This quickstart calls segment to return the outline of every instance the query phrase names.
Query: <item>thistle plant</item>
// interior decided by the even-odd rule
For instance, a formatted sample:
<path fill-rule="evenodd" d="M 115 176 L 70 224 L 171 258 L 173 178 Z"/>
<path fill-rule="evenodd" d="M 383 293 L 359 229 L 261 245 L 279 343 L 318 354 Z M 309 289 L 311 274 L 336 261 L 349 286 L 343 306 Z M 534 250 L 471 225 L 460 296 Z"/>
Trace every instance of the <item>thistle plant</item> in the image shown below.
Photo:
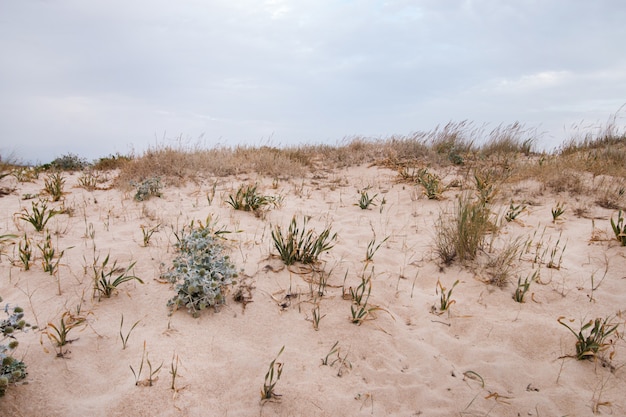
<path fill-rule="evenodd" d="M 364 210 L 369 208 L 371 206 L 377 206 L 375 205 L 374 200 L 377 196 L 377 194 L 371 197 L 368 195 L 367 190 L 364 190 L 360 191 L 360 198 L 358 202 L 354 204 Z"/>
<path fill-rule="evenodd" d="M 576 337 L 576 359 L 583 360 L 596 357 L 597 353 L 605 350 L 611 345 L 607 341 L 608 337 L 617 330 L 619 324 L 612 324 L 608 318 L 597 318 L 584 324 L 578 332 L 574 331 L 569 325 L 564 322 L 565 317 L 559 317 L 558 322 L 572 332 Z"/>
<path fill-rule="evenodd" d="M 177 294 L 166 303 L 174 310 L 182 306 L 187 308 L 188 312 L 197 317 L 201 311 L 209 307 L 216 308 L 225 302 L 225 292 L 227 287 L 233 283 L 233 278 L 237 277 L 234 266 L 230 261 L 228 256 L 224 254 L 224 249 L 212 228 L 207 226 L 193 229 L 186 235 L 181 235 L 179 242 L 174 245 L 179 252 L 174 260 L 172 269 L 162 276 L 172 284 Z"/>
<path fill-rule="evenodd" d="M 283 346 L 276 357 L 270 362 L 269 368 L 265 376 L 263 386 L 261 390 L 261 401 L 267 401 L 273 399 L 277 399 L 282 395 L 275 393 L 275 387 L 280 378 L 282 374 L 283 368 L 283 363 L 277 362 L 279 356 L 283 353 L 285 346 Z"/>
<path fill-rule="evenodd" d="M 117 260 L 114 261 L 112 267 L 107 267 L 110 259 L 110 254 L 108 254 L 100 266 L 94 262 L 93 268 L 94 276 L 94 298 L 97 293 L 99 301 L 103 295 L 106 298 L 110 298 L 112 294 L 116 291 L 120 284 L 130 281 L 135 280 L 142 284 L 144 283 L 139 277 L 129 274 L 137 262 L 133 262 L 126 268 L 117 268 Z"/>
<path fill-rule="evenodd" d="M 4 395 L 10 383 L 14 383 L 26 377 L 26 364 L 22 361 L 15 358 L 14 353 L 19 344 L 16 335 L 19 332 L 25 332 L 32 326 L 24 320 L 24 313 L 22 308 L 18 306 L 11 306 L 7 303 L 3 309 L 7 317 L 0 320 L 0 398 Z M 0 297 L 0 304 L 2 301 L 2 297 Z"/>
<path fill-rule="evenodd" d="M 611 216 L 610 222 L 616 238 L 621 244 L 621 246 L 626 246 L 626 226 L 624 223 L 623 211 L 620 209 L 618 212 L 617 222 L 616 223 Z"/>
<path fill-rule="evenodd" d="M 317 262 L 320 255 L 324 252 L 328 251 L 334 247 L 333 243 L 337 238 L 337 233 L 331 234 L 330 226 L 318 234 L 312 229 L 306 230 L 308 218 L 305 217 L 300 228 L 297 224 L 295 215 L 291 222 L 286 235 L 283 235 L 282 230 L 280 226 L 275 226 L 271 233 L 272 239 L 282 261 L 287 265 L 291 265 L 296 262 L 300 262 L 304 264 L 313 264 Z"/>
<path fill-rule="evenodd" d="M 65 182 L 65 179 L 62 174 L 58 172 L 54 172 L 47 175 L 44 181 L 44 187 L 45 191 L 49 194 L 53 202 L 59 201 L 63 195 L 63 190 Z"/>
<path fill-rule="evenodd" d="M 151 178 L 147 179 L 140 183 L 132 183 L 130 184 L 136 188 L 136 192 L 134 197 L 135 201 L 145 201 L 154 196 L 161 197 L 161 190 L 162 186 L 160 178 L 156 177 Z"/>
<path fill-rule="evenodd" d="M 42 200 L 36 202 L 34 201 L 31 203 L 32 207 L 32 213 L 28 212 L 28 211 L 25 207 L 22 213 L 19 218 L 33 225 L 33 226 L 37 232 L 43 231 L 48 221 L 54 216 L 59 213 L 53 209 L 48 209 L 46 202 Z"/>

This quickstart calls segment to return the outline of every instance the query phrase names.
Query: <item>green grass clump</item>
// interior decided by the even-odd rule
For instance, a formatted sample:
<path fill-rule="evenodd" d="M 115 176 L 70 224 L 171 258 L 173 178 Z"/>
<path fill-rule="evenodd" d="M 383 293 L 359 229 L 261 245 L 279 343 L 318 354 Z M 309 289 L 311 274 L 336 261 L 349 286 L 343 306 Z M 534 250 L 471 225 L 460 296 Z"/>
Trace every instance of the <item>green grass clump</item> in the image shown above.
<path fill-rule="evenodd" d="M 129 274 L 136 262 L 133 262 L 125 269 L 117 267 L 117 261 L 114 261 L 112 266 L 108 267 L 110 256 L 108 254 L 100 266 L 94 263 L 93 269 L 94 275 L 94 296 L 98 293 L 99 299 L 103 296 L 108 299 L 116 290 L 120 284 L 130 281 L 135 280 L 143 284 L 143 282 L 139 277 Z"/>
<path fill-rule="evenodd" d="M 19 218 L 20 219 L 32 224 L 36 231 L 39 232 L 43 231 L 48 221 L 54 216 L 59 213 L 53 209 L 48 209 L 46 202 L 42 200 L 36 202 L 34 201 L 31 203 L 32 207 L 32 212 L 28 212 L 28 211 L 25 207 L 22 213 Z"/>
<path fill-rule="evenodd" d="M 515 291 L 513 295 L 514 300 L 519 303 L 523 303 L 525 296 L 528 291 L 531 284 L 532 283 L 537 280 L 539 274 L 537 270 L 533 274 L 525 278 L 523 282 L 521 276 L 518 279 L 517 286 Z"/>
<path fill-rule="evenodd" d="M 184 306 L 195 317 L 199 316 L 200 312 L 208 307 L 216 307 L 225 303 L 225 288 L 233 283 L 233 278 L 238 277 L 234 266 L 230 261 L 228 256 L 224 254 L 224 249 L 215 232 L 209 227 L 200 227 L 192 229 L 188 234 L 181 236 L 175 246 L 179 252 L 174 260 L 172 269 L 162 276 L 172 283 L 177 294 L 166 303 L 174 310 Z"/>
<path fill-rule="evenodd" d="M 461 281 L 457 280 L 455 281 L 450 289 L 446 293 L 446 289 L 438 279 L 436 287 L 436 294 L 440 295 L 440 301 L 438 310 L 441 314 L 449 309 L 456 301 L 451 298 L 453 290 L 459 283 Z"/>
<path fill-rule="evenodd" d="M 65 182 L 65 179 L 61 173 L 57 172 L 52 173 L 48 174 L 44 181 L 44 188 L 47 194 L 49 194 L 52 201 L 55 202 L 60 200 L 63 195 L 63 191 Z"/>
<path fill-rule="evenodd" d="M 459 197 L 455 212 L 451 215 L 441 214 L 436 224 L 436 235 L 435 240 L 436 252 L 445 264 L 449 265 L 453 260 L 457 258 L 462 261 L 473 260 L 476 256 L 478 251 L 483 245 L 485 236 L 493 227 L 490 218 L 491 212 L 488 206 L 481 201 L 476 201 L 467 195 Z"/>
<path fill-rule="evenodd" d="M 565 317 L 560 317 L 557 321 L 571 331 L 577 337 L 576 346 L 576 359 L 583 360 L 596 357 L 597 353 L 607 349 L 611 345 L 607 341 L 608 337 L 617 330 L 619 324 L 614 324 L 610 323 L 608 318 L 597 318 L 588 322 L 582 326 L 579 332 L 574 331 L 571 327 L 562 321 Z"/>
<path fill-rule="evenodd" d="M 438 200 L 442 198 L 442 195 L 446 188 L 442 185 L 441 180 L 436 174 L 431 173 L 426 169 L 419 169 L 417 176 L 417 181 L 424 189 L 424 193 L 428 199 L 434 200 Z"/>
<path fill-rule="evenodd" d="M 300 262 L 304 264 L 312 264 L 317 262 L 319 257 L 322 253 L 330 250 L 334 246 L 333 242 L 337 239 L 337 233 L 331 234 L 330 227 L 325 229 L 319 234 L 312 229 L 306 230 L 307 218 L 305 217 L 300 228 L 297 224 L 295 215 L 291 222 L 286 235 L 283 235 L 282 230 L 280 226 L 275 226 L 271 233 L 274 244 L 279 253 L 279 256 L 286 265 L 291 265 L 296 262 Z"/>
<path fill-rule="evenodd" d="M 249 211 L 260 217 L 262 213 L 263 209 L 273 206 L 276 207 L 280 202 L 280 198 L 272 196 L 266 196 L 261 194 L 257 191 L 258 185 L 241 185 L 234 196 L 230 194 L 226 203 L 232 206 L 236 210 Z"/>
<path fill-rule="evenodd" d="M 369 209 L 370 206 L 376 206 L 376 205 L 373 200 L 377 197 L 377 193 L 373 196 L 369 197 L 367 190 L 362 190 L 360 193 L 360 198 L 358 202 L 354 204 L 356 205 L 363 210 L 368 209 Z"/>

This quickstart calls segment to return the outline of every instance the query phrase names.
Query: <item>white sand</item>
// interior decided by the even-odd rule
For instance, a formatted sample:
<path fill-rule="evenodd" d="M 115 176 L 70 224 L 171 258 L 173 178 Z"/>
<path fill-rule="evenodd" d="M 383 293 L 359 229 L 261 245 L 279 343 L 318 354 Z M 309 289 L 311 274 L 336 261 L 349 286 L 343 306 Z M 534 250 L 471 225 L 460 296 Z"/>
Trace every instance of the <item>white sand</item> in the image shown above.
<path fill-rule="evenodd" d="M 581 322 L 626 311 L 626 249 L 612 239 L 608 218 L 616 213 L 580 201 L 595 219 L 596 233 L 603 231 L 607 240 L 592 241 L 592 219 L 576 217 L 568 205 L 564 221 L 552 225 L 550 208 L 567 197 L 537 193 L 531 186 L 521 192 L 536 203 L 515 222 L 505 224 L 494 244 L 497 248 L 519 236 L 538 241 L 545 226 L 544 247 L 552 249 L 560 235 L 560 248 L 565 247 L 560 270 L 541 267 L 541 283 L 532 284 L 525 304 L 511 299 L 518 277 L 529 275 L 535 250 L 523 256 L 508 286 L 499 288 L 486 284 L 485 269 L 457 264 L 441 269 L 433 248 L 434 226 L 441 209 L 452 208 L 459 189 L 448 190 L 443 201 L 427 201 L 417 186 L 398 183 L 396 173 L 387 169 L 357 167 L 303 180 L 280 181 L 274 190 L 271 179 L 249 176 L 218 178 L 217 192 L 211 204 L 206 200 L 215 179 L 181 188 L 165 187 L 162 198 L 153 198 L 144 203 L 133 201 L 133 194 L 112 190 L 87 191 L 75 186 L 79 174 L 68 175 L 63 204 L 74 212 L 55 216 L 49 221 L 55 247 L 66 250 L 56 277 L 42 271 L 39 249 L 31 271 L 24 271 L 5 256 L 0 264 L 0 294 L 6 302 L 22 305 L 31 324 L 57 323 L 65 310 L 76 311 L 78 304 L 89 325 L 72 331 L 65 358 L 56 357 L 54 344 L 39 330 L 19 335 L 20 345 L 17 353 L 28 365 L 27 383 L 10 387 L 0 402 L 0 416 L 337 416 L 341 415 L 448 416 L 589 416 L 598 405 L 600 414 L 626 415 L 625 341 L 617 340 L 611 370 L 599 361 L 579 361 L 565 356 L 575 353 L 575 336 L 556 320 L 565 315 L 577 331 Z M 182 309 L 169 316 L 166 304 L 175 292 L 158 278 L 171 264 L 175 230 L 210 215 L 221 225 L 240 232 L 227 235 L 230 257 L 243 272 L 239 280 L 252 285 L 252 301 L 244 308 L 231 297 L 218 313 L 211 309 L 195 319 Z M 331 272 L 327 292 L 318 304 L 322 316 L 319 331 L 313 330 L 310 275 L 298 274 L 298 268 L 283 268 L 271 241 L 271 225 L 287 226 L 293 214 L 311 216 L 309 226 L 319 230 L 329 223 L 338 234 L 337 246 L 322 256 L 325 272 Z M 44 237 L 14 214 L 32 205 L 21 196 L 42 192 L 43 178 L 34 183 L 19 183 L 7 176 L 0 186 L 17 188 L 12 194 L 0 198 L 0 233 L 27 234 L 37 244 Z M 134 273 L 145 281 L 122 284 L 117 295 L 100 301 L 92 298 L 92 265 L 95 255 L 102 261 L 107 254 L 123 268 L 136 261 Z M 375 234 L 377 243 L 389 236 L 365 270 L 373 273 L 370 304 L 383 308 L 359 326 L 350 322 L 351 300 L 342 298 L 342 288 L 357 287 L 364 269 L 365 250 Z M 250 213 L 234 210 L 223 201 L 242 184 L 258 181 L 263 194 L 284 196 L 284 203 L 261 220 Z M 276 387 L 281 399 L 260 405 L 260 391 L 269 365 L 283 345 L 284 372 Z M 164 364 L 153 387 L 137 386 L 129 366 L 138 369 L 144 344 L 154 367 Z M 461 281 L 452 293 L 455 302 L 445 314 L 432 314 L 431 307 L 438 303 L 437 280 L 449 289 L 457 278 Z M 379 205 L 364 211 L 355 205 L 364 186 Z M 341 360 L 328 367 L 320 364 L 336 341 Z M 149 226 L 162 225 L 144 248 L 140 225 Z M 139 319 L 124 351 L 119 333 L 122 314 L 125 333 Z M 175 355 L 180 359 L 175 392 L 171 388 L 170 366 Z M 4 252 L 11 258 L 17 258 L 17 245 L 9 245 Z M 496 208 L 503 212 L 509 205 L 504 192 Z M 604 281 L 597 283 L 604 273 L 605 256 L 610 266 Z M 595 274 L 597 289 L 591 292 L 591 275 Z M 85 236 L 91 226 L 95 232 L 94 239 Z M 287 308 L 278 306 L 291 294 Z M 387 201 L 380 212 L 381 197 Z"/>

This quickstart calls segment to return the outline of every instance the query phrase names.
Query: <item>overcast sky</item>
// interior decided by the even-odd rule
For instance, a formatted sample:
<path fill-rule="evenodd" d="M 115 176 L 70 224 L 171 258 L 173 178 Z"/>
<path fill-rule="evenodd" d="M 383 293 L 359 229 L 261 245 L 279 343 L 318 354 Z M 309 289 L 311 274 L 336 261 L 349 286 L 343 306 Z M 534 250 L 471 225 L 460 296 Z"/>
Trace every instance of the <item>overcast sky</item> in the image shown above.
<path fill-rule="evenodd" d="M 70 152 L 91 159 L 115 153 L 141 152 L 156 144 L 170 144 L 179 136 L 187 143 L 204 145 L 269 144 L 274 146 L 325 143 L 336 144 L 353 135 L 378 138 L 432 129 L 447 122 L 468 120 L 493 127 L 518 121 L 542 133 L 538 146 L 550 149 L 563 142 L 573 124 L 598 125 L 606 122 L 626 101 L 626 2 L 622 0 L 266 0 L 0 0 L 0 152 L 43 163 Z M 626 109 L 616 119 L 624 126 Z"/>

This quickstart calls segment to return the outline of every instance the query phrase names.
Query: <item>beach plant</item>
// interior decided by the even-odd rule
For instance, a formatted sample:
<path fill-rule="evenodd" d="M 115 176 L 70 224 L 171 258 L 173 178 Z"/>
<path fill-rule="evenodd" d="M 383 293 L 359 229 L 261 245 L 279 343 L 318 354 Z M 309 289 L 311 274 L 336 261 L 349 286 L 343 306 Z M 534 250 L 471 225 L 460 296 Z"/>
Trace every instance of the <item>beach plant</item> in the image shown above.
<path fill-rule="evenodd" d="M 146 349 L 146 341 L 144 341 L 142 355 L 140 365 L 137 371 L 130 365 L 129 366 L 135 378 L 135 386 L 153 386 L 158 379 L 158 374 L 163 366 L 163 362 L 155 369 L 149 358 L 149 355 Z M 148 367 L 148 376 L 145 380 L 141 380 L 141 376 L 145 363 Z"/>
<path fill-rule="evenodd" d="M 156 232 L 157 232 L 161 225 L 160 223 L 152 227 L 148 227 L 143 225 L 140 225 L 143 237 L 143 243 L 144 247 L 145 247 L 149 246 L 152 235 Z"/>
<path fill-rule="evenodd" d="M 388 236 L 376 245 L 375 235 L 374 238 L 369 242 L 367 247 L 365 261 L 368 262 L 373 261 L 373 257 L 382 244 L 383 244 L 391 237 L 389 236 Z"/>
<path fill-rule="evenodd" d="M 489 206 L 480 201 L 476 201 L 466 194 L 458 197 L 455 211 L 451 214 L 441 213 L 435 225 L 436 231 L 435 240 L 436 252 L 444 264 L 449 265 L 456 257 L 462 261 L 473 260 L 483 245 L 485 236 L 493 227 L 489 217 L 491 213 Z"/>
<path fill-rule="evenodd" d="M 526 205 L 524 205 L 520 204 L 516 205 L 512 202 L 511 201 L 509 208 L 506 213 L 505 215 L 505 219 L 508 223 L 509 222 L 516 220 L 519 215 L 526 209 Z"/>
<path fill-rule="evenodd" d="M 125 350 L 127 346 L 128 340 L 130 336 L 130 335 L 137 325 L 139 324 L 140 320 L 137 320 L 131 327 L 126 334 L 126 335 L 123 334 L 123 330 L 124 317 L 122 313 L 121 317 L 119 334 L 123 345 L 123 350 Z"/>
<path fill-rule="evenodd" d="M 146 179 L 140 183 L 131 182 L 131 185 L 135 187 L 136 191 L 134 198 L 135 201 L 145 201 L 152 197 L 161 197 L 161 187 L 162 189 L 161 179 L 158 177 L 153 177 Z"/>
<path fill-rule="evenodd" d="M 29 271 L 32 257 L 32 250 L 31 241 L 25 233 L 23 238 L 18 244 L 18 254 L 20 261 L 21 261 L 25 271 Z"/>
<path fill-rule="evenodd" d="M 330 361 L 330 357 L 335 354 L 339 354 L 339 349 L 338 347 L 339 341 L 336 341 L 331 348 L 325 357 L 321 359 L 322 365 L 325 366 L 333 366 L 334 363 L 338 360 L 339 360 L 339 357 L 331 362 Z"/>
<path fill-rule="evenodd" d="M 620 209 L 618 212 L 618 217 L 616 222 L 611 216 L 610 222 L 616 238 L 621 244 L 621 246 L 626 246 L 626 226 L 624 223 L 623 211 Z"/>
<path fill-rule="evenodd" d="M 608 317 L 604 318 L 598 318 L 589 321 L 582 326 L 578 332 L 572 329 L 568 324 L 563 321 L 566 317 L 559 317 L 558 322 L 572 332 L 576 337 L 576 359 L 581 360 L 594 358 L 598 353 L 607 349 L 611 344 L 606 340 L 610 335 L 617 331 L 619 324 L 613 324 Z"/>
<path fill-rule="evenodd" d="M 458 280 L 455 281 L 450 289 L 446 293 L 446 289 L 443 285 L 439 279 L 438 280 L 436 286 L 436 294 L 440 296 L 439 309 L 439 314 L 441 314 L 449 309 L 451 305 L 457 301 L 451 299 L 452 293 L 454 288 L 458 285 L 460 281 Z"/>
<path fill-rule="evenodd" d="M 179 391 L 176 387 L 176 379 L 178 375 L 178 366 L 180 362 L 179 356 L 178 355 L 174 353 L 172 359 L 170 366 L 170 375 L 172 376 L 170 388 L 171 389 L 175 392 Z"/>
<path fill-rule="evenodd" d="M 9 242 L 13 240 L 13 239 L 17 237 L 17 235 L 11 234 L 2 234 L 4 235 L 0 235 L 0 260 L 1 262 L 1 257 L 4 253 L 4 246 L 6 242 Z"/>
<path fill-rule="evenodd" d="M 29 212 L 25 207 L 19 218 L 29 223 L 34 227 L 37 232 L 43 231 L 48 221 L 59 212 L 53 209 L 48 209 L 46 202 L 42 200 L 31 202 L 32 212 Z"/>
<path fill-rule="evenodd" d="M 361 277 L 361 282 L 354 290 L 351 286 L 349 289 L 350 296 L 352 301 L 355 305 L 359 306 L 367 302 L 367 298 L 368 299 L 371 292 L 371 279 L 374 273 L 373 267 L 371 273 L 366 277 L 364 273 Z M 365 296 L 365 302 L 363 301 Z"/>
<path fill-rule="evenodd" d="M 309 218 L 305 216 L 300 227 L 298 225 L 295 215 L 290 224 L 286 235 L 284 235 L 280 226 L 276 225 L 271 232 L 272 239 L 282 261 L 287 265 L 291 265 L 296 262 L 300 262 L 304 264 L 313 264 L 317 262 L 320 255 L 332 249 L 337 238 L 337 233 L 331 234 L 331 228 L 327 227 L 321 233 L 317 233 L 312 229 L 305 229 Z"/>
<path fill-rule="evenodd" d="M 523 303 L 525 296 L 529 289 L 531 283 L 537 280 L 539 273 L 538 269 L 531 275 L 526 277 L 522 283 L 521 279 L 521 275 L 518 279 L 517 286 L 515 291 L 513 295 L 514 300 L 519 303 Z"/>
<path fill-rule="evenodd" d="M 374 275 L 374 269 L 372 268 L 371 273 L 366 277 L 364 272 L 361 278 L 361 283 L 355 288 L 357 289 L 350 288 L 350 295 L 352 300 L 351 311 L 351 322 L 354 324 L 361 325 L 366 320 L 373 315 L 374 312 L 381 310 L 387 311 L 378 306 L 373 306 L 368 304 L 369 298 L 371 294 L 372 287 L 371 280 Z"/>
<path fill-rule="evenodd" d="M 567 246 L 567 242 L 561 249 L 560 245 L 561 235 L 561 233 L 554 246 L 550 251 L 550 259 L 547 263 L 547 268 L 555 269 L 560 271 L 563 255 L 565 250 Z M 558 254 L 558 259 L 557 257 Z"/>
<path fill-rule="evenodd" d="M 51 168 L 63 171 L 78 171 L 83 169 L 88 165 L 87 161 L 77 155 L 69 153 L 56 158 L 49 164 Z"/>
<path fill-rule="evenodd" d="M 3 309 L 7 318 L 0 319 L 0 398 L 4 395 L 10 384 L 13 384 L 23 379 L 27 376 L 26 365 L 23 361 L 15 358 L 14 353 L 18 346 L 17 333 L 21 332 L 25 332 L 32 326 L 24 320 L 24 312 L 22 307 L 5 304 Z M 0 303 L 4 300 L 0 296 Z"/>
<path fill-rule="evenodd" d="M 281 377 L 283 369 L 283 363 L 277 361 L 279 357 L 283 352 L 286 346 L 283 346 L 276 357 L 270 362 L 268 370 L 265 375 L 264 382 L 263 386 L 261 390 L 261 400 L 266 401 L 274 399 L 278 399 L 281 395 L 275 392 L 275 387 Z"/>
<path fill-rule="evenodd" d="M 559 220 L 561 220 L 561 216 L 565 213 L 565 210 L 564 203 L 560 202 L 558 202 L 555 207 L 554 206 L 551 210 L 552 217 L 553 219 L 553 223 L 555 223 Z"/>
<path fill-rule="evenodd" d="M 47 328 L 45 329 L 45 333 L 58 350 L 57 357 L 63 357 L 67 352 L 63 350 L 64 346 L 73 342 L 78 339 L 69 339 L 69 333 L 74 329 L 86 323 L 86 318 L 80 315 L 73 315 L 70 311 L 66 311 L 61 315 L 58 324 L 50 322 L 47 324 Z"/>
<path fill-rule="evenodd" d="M 495 171 L 491 170 L 478 170 L 474 173 L 474 177 L 476 188 L 477 194 L 479 199 L 482 203 L 487 204 L 492 203 L 494 199 L 498 192 L 495 182 Z"/>
<path fill-rule="evenodd" d="M 377 193 L 373 196 L 369 197 L 367 190 L 363 190 L 361 191 L 360 192 L 360 198 L 358 202 L 354 204 L 363 210 L 371 208 L 369 207 L 371 206 L 376 206 L 376 205 L 373 200 L 377 197 Z"/>
<path fill-rule="evenodd" d="M 110 260 L 110 254 L 107 254 L 101 265 L 97 265 L 97 259 L 93 266 L 94 280 L 94 285 L 93 289 L 94 293 L 94 298 L 97 293 L 99 301 L 102 297 L 109 298 L 116 291 L 121 284 L 130 281 L 135 280 L 142 284 L 144 283 L 139 277 L 128 274 L 135 266 L 136 262 L 132 262 L 127 268 L 118 268 L 116 259 L 109 268 L 108 264 Z"/>
<path fill-rule="evenodd" d="M 99 181 L 99 176 L 92 171 L 89 170 L 84 172 L 79 176 L 77 181 L 79 187 L 83 188 L 89 191 L 92 191 L 96 189 Z"/>
<path fill-rule="evenodd" d="M 33 167 L 20 167 L 11 171 L 10 175 L 14 176 L 17 181 L 21 183 L 28 182 L 32 182 L 39 178 L 39 171 Z"/>
<path fill-rule="evenodd" d="M 226 203 L 232 206 L 235 210 L 248 211 L 252 212 L 259 217 L 262 213 L 263 209 L 267 209 L 270 205 L 275 207 L 280 203 L 280 199 L 276 197 L 263 195 L 257 191 L 258 186 L 256 185 L 241 185 L 234 196 L 230 194 Z"/>
<path fill-rule="evenodd" d="M 45 240 L 40 244 L 37 245 L 41 252 L 42 256 L 42 265 L 44 272 L 48 272 L 50 275 L 54 275 L 65 252 L 65 250 L 58 252 L 56 248 L 53 246 L 51 236 L 48 231 L 45 236 Z"/>
<path fill-rule="evenodd" d="M 321 315 L 320 310 L 319 304 L 317 304 L 312 310 L 312 321 L 314 330 L 318 331 L 319 329 L 319 324 L 322 318 L 323 318 L 327 315 Z"/>
<path fill-rule="evenodd" d="M 487 281 L 490 284 L 499 287 L 504 287 L 509 281 L 512 274 L 516 267 L 516 262 L 519 257 L 519 253 L 523 250 L 523 246 L 524 242 L 521 238 L 517 238 L 508 242 L 499 250 L 494 254 L 496 255 L 489 254 L 489 258 L 486 263 L 486 272 L 489 277 Z"/>
<path fill-rule="evenodd" d="M 44 180 L 44 189 L 50 196 L 53 202 L 59 201 L 63 195 L 63 190 L 65 182 L 65 178 L 63 176 L 60 172 L 54 172 L 48 174 Z"/>
<path fill-rule="evenodd" d="M 237 277 L 236 271 L 228 256 L 224 254 L 224 248 L 214 230 L 208 226 L 194 228 L 187 234 L 180 236 L 180 240 L 174 245 L 179 252 L 173 262 L 173 267 L 167 272 L 161 276 L 175 286 L 176 296 L 170 299 L 167 304 L 173 311 L 182 306 L 187 308 L 188 312 L 197 318 L 201 311 L 209 307 L 217 307 L 226 302 L 225 292 L 227 287 L 234 283 L 233 279 Z"/>
<path fill-rule="evenodd" d="M 445 190 L 445 188 L 442 184 L 439 176 L 428 171 L 427 169 L 423 168 L 418 171 L 417 176 L 417 181 L 424 189 L 424 193 L 428 199 L 434 200 L 438 200 L 442 198 L 442 195 Z"/>

